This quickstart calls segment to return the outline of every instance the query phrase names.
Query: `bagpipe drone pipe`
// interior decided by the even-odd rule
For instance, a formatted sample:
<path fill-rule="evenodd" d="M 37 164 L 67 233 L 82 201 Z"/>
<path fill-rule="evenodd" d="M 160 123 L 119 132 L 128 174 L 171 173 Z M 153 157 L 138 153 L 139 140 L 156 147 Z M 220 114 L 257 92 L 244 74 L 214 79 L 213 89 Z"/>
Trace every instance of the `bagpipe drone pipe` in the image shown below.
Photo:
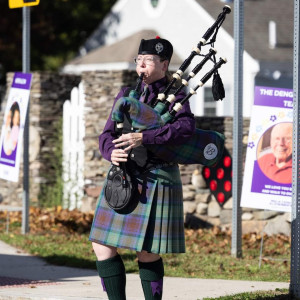
<path fill-rule="evenodd" d="M 211 44 L 213 47 L 219 29 L 226 17 L 231 11 L 230 7 L 226 5 L 215 22 L 206 32 L 198 44 L 176 72 L 164 91 L 160 94 L 158 94 L 157 99 L 153 107 L 139 101 L 139 94 L 137 89 L 130 91 L 128 97 L 123 97 L 117 100 L 112 113 L 112 120 L 115 121 L 118 129 L 122 130 L 124 119 L 124 114 L 129 113 L 132 126 L 136 132 L 141 132 L 144 130 L 155 129 L 161 127 L 175 119 L 176 113 L 181 109 L 183 104 L 190 99 L 192 95 L 196 94 L 197 89 L 203 86 L 213 75 L 213 85 L 212 83 L 213 96 L 216 101 L 224 98 L 225 94 L 222 81 L 218 73 L 218 69 L 228 61 L 224 58 L 220 58 L 218 62 L 216 60 L 216 50 L 212 47 L 207 54 L 201 55 L 201 48 L 206 45 Z M 161 145 L 149 144 L 143 145 L 158 157 L 168 162 L 175 162 L 181 164 L 201 164 L 207 166 L 213 166 L 221 158 L 224 146 L 224 136 L 216 131 L 196 129 L 194 134 L 188 141 L 181 145 Z M 190 89 L 189 93 L 180 101 L 176 103 L 176 96 L 183 88 L 187 87 L 190 79 L 194 77 L 203 67 L 209 61 L 214 63 L 213 68 L 204 75 L 196 86 Z M 183 73 L 188 67 L 195 56 L 202 56 L 203 58 L 188 75 L 187 79 L 182 79 Z M 169 95 L 169 93 L 177 80 L 181 80 L 181 84 L 174 93 Z M 143 73 L 137 81 L 142 82 Z M 209 42 L 206 41 L 213 35 Z"/>

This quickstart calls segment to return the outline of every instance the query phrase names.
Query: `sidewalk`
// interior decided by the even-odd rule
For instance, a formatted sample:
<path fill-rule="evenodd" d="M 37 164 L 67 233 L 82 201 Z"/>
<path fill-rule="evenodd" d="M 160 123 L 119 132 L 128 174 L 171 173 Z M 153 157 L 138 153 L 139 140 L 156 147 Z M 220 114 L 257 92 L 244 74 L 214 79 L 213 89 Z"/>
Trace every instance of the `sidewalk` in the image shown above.
<path fill-rule="evenodd" d="M 74 268 L 49 265 L 43 260 L 20 251 L 0 241 L 0 299 L 7 300 L 60 300 L 69 299 L 76 300 L 99 299 L 108 300 L 106 293 L 102 291 L 100 280 L 95 270 L 78 269 Z M 251 292 L 259 290 L 274 290 L 277 288 L 289 288 L 288 283 L 220 280 L 196 279 L 165 277 L 164 282 L 165 289 L 163 295 L 164 300 L 199 300 L 205 297 L 216 297 L 244 292 Z M 127 300 L 144 300 L 143 294 L 138 274 L 127 274 Z"/>

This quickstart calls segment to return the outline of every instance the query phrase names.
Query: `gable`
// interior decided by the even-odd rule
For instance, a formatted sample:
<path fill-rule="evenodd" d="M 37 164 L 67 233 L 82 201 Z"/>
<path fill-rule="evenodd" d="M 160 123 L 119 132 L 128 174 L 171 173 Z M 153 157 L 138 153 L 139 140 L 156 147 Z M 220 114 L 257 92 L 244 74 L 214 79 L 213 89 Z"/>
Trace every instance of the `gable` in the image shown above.
<path fill-rule="evenodd" d="M 88 64 L 103 64 L 107 63 L 116 62 L 128 63 L 130 68 L 130 66 L 135 69 L 135 65 L 133 63 L 133 59 L 137 54 L 137 50 L 139 46 L 140 42 L 142 38 L 146 39 L 150 39 L 160 34 L 155 31 L 151 30 L 143 30 L 132 35 L 113 44 L 103 46 L 91 51 L 85 55 L 81 57 L 76 58 L 68 63 L 73 65 Z M 171 65 L 178 65 L 182 62 L 174 50 L 174 52 L 171 61 Z"/>
<path fill-rule="evenodd" d="M 219 0 L 182 0 L 178 1 L 166 0 L 159 0 L 157 8 L 151 7 L 150 0 L 119 0 L 113 8 L 103 23 L 96 29 L 94 33 L 86 42 L 82 49 L 83 54 L 102 45 L 107 45 L 120 40 L 136 32 L 147 29 L 151 29 L 160 33 L 165 38 L 169 38 L 178 50 L 180 38 L 182 43 L 186 43 L 187 39 L 185 35 L 194 34 L 196 27 L 201 35 L 205 30 L 204 23 L 209 24 L 205 21 L 208 15 L 215 20 L 225 3 Z M 293 3 L 289 0 L 244 0 L 245 9 L 244 24 L 244 49 L 255 59 L 261 61 L 292 61 L 293 52 Z M 276 24 L 277 35 L 277 47 L 270 49 L 269 44 L 269 22 L 273 20 Z M 232 13 L 226 19 L 222 26 L 229 34 L 233 39 L 234 9 L 234 2 L 231 2 Z M 184 35 L 176 37 L 171 33 L 171 27 L 178 34 Z M 190 19 L 195 18 L 194 25 L 190 25 Z M 195 2 L 201 9 L 196 9 Z M 182 55 L 179 48 L 179 54 Z M 133 19 L 132 14 L 135 14 Z"/>
<path fill-rule="evenodd" d="M 157 33 L 162 38 L 166 38 L 172 43 L 175 50 L 182 61 L 198 43 L 208 27 L 214 22 L 216 17 L 222 10 L 224 4 L 220 3 L 216 6 L 218 11 L 211 15 L 207 12 L 194 0 L 183 0 L 179 1 L 163 0 L 158 1 L 157 9 L 150 6 L 151 0 L 119 0 L 112 9 L 105 19 L 99 26 L 82 47 L 80 53 L 84 55 L 102 46 L 106 47 L 120 42 L 144 30 L 151 30 Z M 220 30 L 218 41 L 221 49 L 232 52 L 233 46 L 233 42 L 232 37 L 225 33 L 223 27 Z M 223 51 L 223 55 L 230 56 Z M 232 13 L 228 19 L 233 17 Z"/>

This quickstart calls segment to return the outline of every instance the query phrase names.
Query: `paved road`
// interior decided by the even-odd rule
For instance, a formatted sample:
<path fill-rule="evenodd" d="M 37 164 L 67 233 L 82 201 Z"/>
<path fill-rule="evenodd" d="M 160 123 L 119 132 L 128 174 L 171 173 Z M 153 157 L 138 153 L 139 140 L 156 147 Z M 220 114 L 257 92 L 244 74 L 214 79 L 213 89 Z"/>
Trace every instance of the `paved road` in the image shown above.
<path fill-rule="evenodd" d="M 0 299 L 7 300 L 69 300 L 67 299 L 77 300 L 108 299 L 105 292 L 102 291 L 100 280 L 95 270 L 89 270 L 49 265 L 43 260 L 20 251 L 0 241 Z M 250 292 L 260 290 L 274 290 L 277 288 L 289 288 L 289 283 L 219 280 L 178 278 L 170 277 L 165 277 L 164 282 L 164 289 L 163 300 L 193 300 L 202 299 L 205 297 L 216 297 L 244 292 Z M 139 277 L 137 274 L 127 274 L 127 294 L 128 300 L 142 300 L 144 299 Z"/>

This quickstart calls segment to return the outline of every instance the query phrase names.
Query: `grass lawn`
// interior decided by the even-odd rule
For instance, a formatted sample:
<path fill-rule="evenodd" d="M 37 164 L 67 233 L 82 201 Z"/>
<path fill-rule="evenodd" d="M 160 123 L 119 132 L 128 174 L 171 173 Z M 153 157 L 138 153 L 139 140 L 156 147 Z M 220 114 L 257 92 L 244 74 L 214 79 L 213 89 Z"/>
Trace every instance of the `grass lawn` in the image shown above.
<path fill-rule="evenodd" d="M 290 275 L 290 243 L 289 238 L 283 236 L 269 237 L 264 238 L 263 260 L 259 268 L 260 245 L 261 237 L 255 234 L 243 236 L 243 257 L 239 259 L 231 257 L 231 238 L 230 233 L 221 232 L 217 227 L 209 230 L 196 230 L 186 229 L 186 247 L 187 252 L 184 254 L 169 254 L 163 255 L 166 276 L 224 279 L 264 281 L 279 281 L 288 282 Z M 88 240 L 88 233 L 68 232 L 62 232 L 62 230 L 55 230 L 49 229 L 25 235 L 20 234 L 19 222 L 15 222 L 10 225 L 10 233 L 5 233 L 4 227 L 0 232 L 0 239 L 9 244 L 24 250 L 29 253 L 43 258 L 50 263 L 60 265 L 85 268 L 95 268 L 95 256 L 92 249 L 91 244 Z M 132 251 L 121 249 L 120 253 L 123 257 L 127 272 L 132 273 L 138 272 L 136 254 Z M 1 222 L 3 228 L 5 222 Z"/>
<path fill-rule="evenodd" d="M 218 227 L 207 230 L 198 230 L 186 229 L 186 253 L 175 255 L 171 254 L 163 255 L 166 276 L 200 278 L 264 281 L 277 281 L 288 282 L 290 278 L 290 237 L 279 235 L 270 237 L 264 236 L 263 253 L 263 258 L 259 267 L 261 236 L 255 233 L 244 235 L 242 241 L 243 258 L 238 259 L 231 257 L 231 232 L 222 232 Z M 41 258 L 52 264 L 84 268 L 90 268 L 95 269 L 95 256 L 88 238 L 88 233 L 91 225 L 92 215 L 87 215 L 74 211 L 70 212 L 59 208 L 43 210 L 30 208 L 30 234 L 21 235 L 21 214 L 16 212 L 10 215 L 9 233 L 6 233 L 6 216 L 5 212 L 0 212 L 0 240 Z M 225 300 L 233 299 L 238 300 L 259 299 L 288 300 L 292 299 L 287 290 L 278 290 L 274 291 L 246 293 L 216 298 L 208 298 L 204 300 L 210 300 L 214 299 Z M 125 250 L 120 250 L 127 273 L 138 273 L 136 254 L 132 251 Z"/>
<path fill-rule="evenodd" d="M 290 300 L 295 299 L 289 295 L 288 290 L 284 289 L 277 289 L 274 291 L 264 291 L 249 293 L 244 293 L 233 295 L 226 296 L 215 298 L 205 298 L 202 300 L 272 300 Z"/>

